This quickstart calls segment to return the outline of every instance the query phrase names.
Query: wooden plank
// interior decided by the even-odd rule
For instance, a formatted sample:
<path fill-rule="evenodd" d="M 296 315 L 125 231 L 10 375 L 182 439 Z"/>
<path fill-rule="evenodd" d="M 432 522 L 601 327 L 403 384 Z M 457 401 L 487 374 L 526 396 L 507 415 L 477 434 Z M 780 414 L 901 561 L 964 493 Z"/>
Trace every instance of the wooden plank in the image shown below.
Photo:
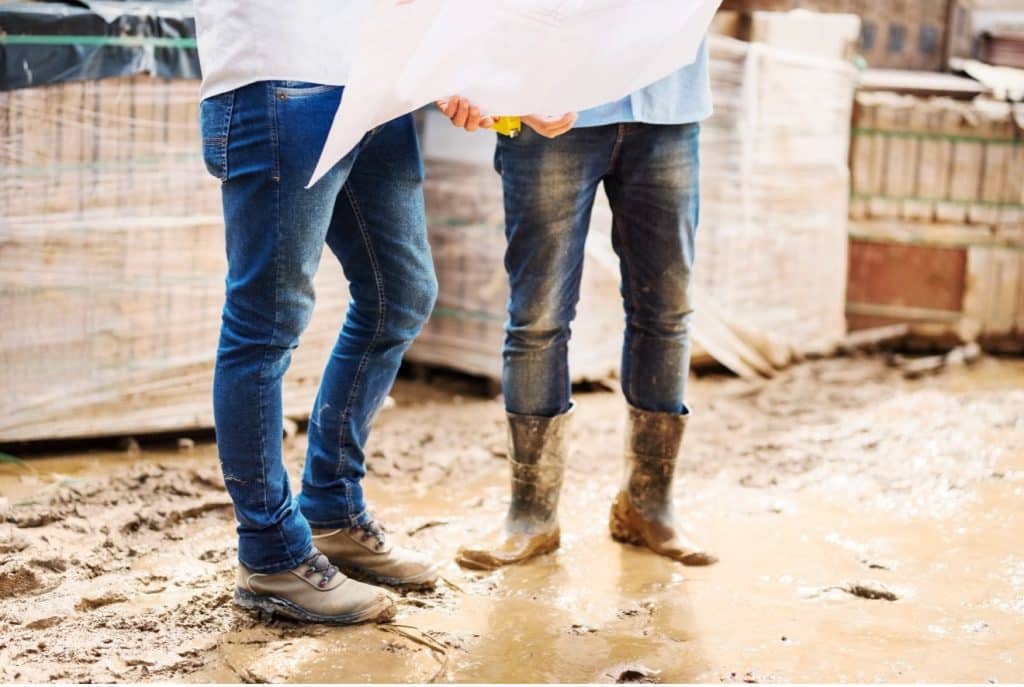
<path fill-rule="evenodd" d="M 897 218 L 901 216 L 902 199 L 906 180 L 905 172 L 910 163 L 904 154 L 906 147 L 907 139 L 900 136 L 885 136 L 884 132 L 898 133 L 906 131 L 908 111 L 912 102 L 905 99 L 891 101 L 879 109 L 876 120 L 877 131 L 883 132 L 879 138 L 884 153 L 880 165 L 881 174 L 880 195 L 870 200 L 870 212 L 872 217 Z"/>
<path fill-rule="evenodd" d="M 966 285 L 963 302 L 963 312 L 966 317 L 977 324 L 979 333 L 984 333 L 986 325 L 989 320 L 996 289 L 996 276 L 991 266 L 993 249 L 982 247 L 972 247 L 967 250 L 967 274 Z"/>
<path fill-rule="evenodd" d="M 999 338 L 1010 337 L 1014 329 L 1016 317 L 1022 305 L 1018 301 L 1021 283 L 1020 258 L 1018 253 L 1002 250 L 992 250 L 990 254 L 990 265 L 993 290 L 990 309 L 983 326 L 984 336 Z"/>
<path fill-rule="evenodd" d="M 927 221 L 933 218 L 935 204 L 931 201 L 934 178 L 938 174 L 933 165 L 937 153 L 936 148 L 937 140 L 921 138 L 912 140 L 917 144 L 905 152 L 910 157 L 908 175 L 902 212 L 902 216 L 909 220 Z M 908 131 L 916 132 L 929 130 L 931 112 L 933 108 L 926 107 L 924 103 L 918 103 L 915 107 L 911 108 L 908 115 Z"/>
<path fill-rule="evenodd" d="M 945 193 L 940 197 L 946 200 L 954 200 L 956 193 L 955 180 L 962 179 L 958 158 L 960 152 L 952 140 L 961 133 L 961 124 L 966 112 L 966 107 L 947 107 L 942 109 L 940 120 L 940 125 L 936 133 L 947 136 L 950 143 L 945 174 L 947 181 L 945 185 Z M 967 218 L 967 210 L 965 205 L 954 202 L 946 202 L 938 201 L 935 207 L 935 213 L 936 219 L 943 222 L 964 223 Z"/>
<path fill-rule="evenodd" d="M 951 178 L 950 199 L 963 204 L 957 214 L 970 222 L 970 204 L 979 199 L 984 168 L 984 154 L 985 144 L 973 139 L 978 135 L 974 112 L 966 112 L 957 118 L 954 135 L 960 138 L 954 142 L 953 162 Z"/>
<path fill-rule="evenodd" d="M 1008 229 L 1024 230 L 1024 144 L 1011 147 L 1008 152 L 1005 181 L 1001 198 L 1004 204 L 999 220 L 1001 226 Z M 1024 105 L 1017 104 L 1008 122 L 1008 132 L 1015 138 L 1024 142 Z"/>
<path fill-rule="evenodd" d="M 1014 319 L 1014 334 L 1019 340 L 1024 340 L 1024 254 L 1018 255 L 1018 270 L 1021 277 L 1018 284 L 1017 309 Z"/>
<path fill-rule="evenodd" d="M 964 248 L 972 246 L 991 247 L 1001 247 L 1014 251 L 1024 251 L 1024 238 L 1008 232 L 996 231 L 990 227 L 964 224 L 911 222 L 898 220 L 851 221 L 849 232 L 850 238 L 859 240 L 957 248 Z"/>
<path fill-rule="evenodd" d="M 877 166 L 876 162 L 879 137 L 854 133 L 851 138 L 851 179 L 852 193 L 850 205 L 850 219 L 865 219 L 869 217 L 869 208 L 867 198 L 879 193 Z M 876 129 L 877 104 L 874 99 L 858 97 L 854 105 L 854 128 L 863 131 Z"/>
<path fill-rule="evenodd" d="M 869 69 L 862 72 L 858 86 L 860 91 L 882 91 L 921 96 L 944 96 L 965 99 L 971 99 L 985 92 L 985 87 L 972 79 L 939 72 L 934 72 L 888 69 Z"/>
<path fill-rule="evenodd" d="M 1001 211 L 1000 204 L 1004 194 L 1004 185 L 1007 177 L 1010 155 L 1013 151 L 1013 147 L 1002 142 L 1012 139 L 1014 134 L 1013 127 L 1010 121 L 1010 108 L 1002 103 L 987 103 L 976 106 L 979 122 L 975 127 L 976 134 L 990 141 L 981 144 L 982 152 L 982 164 L 979 177 L 978 203 L 971 206 L 968 217 L 972 223 L 993 225 L 999 222 Z"/>

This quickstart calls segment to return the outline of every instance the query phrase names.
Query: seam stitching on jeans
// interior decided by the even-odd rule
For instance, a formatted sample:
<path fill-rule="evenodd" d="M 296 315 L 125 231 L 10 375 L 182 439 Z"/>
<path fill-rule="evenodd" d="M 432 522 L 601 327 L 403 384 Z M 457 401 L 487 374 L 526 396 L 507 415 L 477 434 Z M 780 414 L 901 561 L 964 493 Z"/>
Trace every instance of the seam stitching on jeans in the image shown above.
<path fill-rule="evenodd" d="M 276 182 L 280 182 L 281 176 L 279 135 L 278 129 L 279 127 L 279 120 L 277 110 L 277 100 L 275 94 L 275 90 L 270 82 L 268 82 L 266 92 L 268 96 L 268 106 L 271 123 L 271 133 L 272 165 L 271 178 Z"/>
<path fill-rule="evenodd" d="M 384 296 L 382 277 L 378 261 L 372 247 L 366 224 L 359 205 L 348 183 L 342 189 L 352 208 L 369 259 L 377 291 L 378 303 L 378 315 L 374 334 L 360 361 L 353 379 L 353 384 L 342 415 L 342 426 L 339 441 L 345 438 L 352 406 L 361 384 L 361 379 L 369 363 L 369 359 L 375 348 L 384 326 L 386 304 Z M 341 449 L 345 448 L 343 440 L 339 446 L 339 461 L 335 475 L 340 476 L 345 459 Z M 352 503 L 347 484 L 346 493 L 347 517 L 351 517 Z"/>
<path fill-rule="evenodd" d="M 221 182 L 227 181 L 229 175 L 228 162 L 228 150 L 230 143 L 230 134 L 235 98 L 235 92 L 231 91 L 228 95 L 228 104 L 226 111 L 225 120 L 223 124 L 223 129 L 224 133 L 221 160 L 221 173 L 220 178 Z"/>
<path fill-rule="evenodd" d="M 626 271 L 624 302 L 628 300 L 630 312 L 626 316 L 626 331 L 630 330 L 632 326 L 631 319 L 636 314 L 636 305 L 635 301 L 637 290 L 635 283 L 635 271 L 631 244 L 623 229 L 623 222 L 616 218 L 613 222 L 613 233 L 617 224 L 619 228 L 619 234 L 621 238 L 622 254 L 620 259 L 625 265 Z M 635 398 L 634 387 L 635 372 L 630 364 L 628 384 L 624 384 L 624 391 L 628 400 Z M 635 358 L 637 345 L 637 336 L 630 336 L 628 352 L 630 362 Z M 626 382 L 624 373 L 622 382 Z"/>
<path fill-rule="evenodd" d="M 616 135 L 612 151 L 609 158 L 609 162 L 607 168 L 602 176 L 609 176 L 617 164 L 618 159 L 621 149 L 624 137 L 625 129 L 623 124 L 617 124 Z"/>
<path fill-rule="evenodd" d="M 274 320 L 269 344 L 265 351 L 259 377 L 260 410 L 261 414 L 260 426 L 262 427 L 266 419 L 263 409 L 263 377 L 267 359 L 275 344 L 280 322 L 280 281 L 281 271 L 279 247 L 281 243 L 281 190 L 280 183 L 275 183 L 274 188 L 274 223 L 275 239 L 274 262 Z M 271 124 L 270 128 L 274 165 L 272 176 L 275 182 L 280 182 L 279 163 L 278 129 L 279 123 L 273 89 L 268 87 L 267 90 Z M 266 433 L 261 431 L 261 441 L 264 445 L 262 451 L 261 468 L 263 476 L 264 508 L 267 518 L 270 519 L 269 506 L 268 481 L 266 474 Z M 280 523 L 276 523 L 275 528 L 284 550 L 289 550 L 286 536 Z"/>

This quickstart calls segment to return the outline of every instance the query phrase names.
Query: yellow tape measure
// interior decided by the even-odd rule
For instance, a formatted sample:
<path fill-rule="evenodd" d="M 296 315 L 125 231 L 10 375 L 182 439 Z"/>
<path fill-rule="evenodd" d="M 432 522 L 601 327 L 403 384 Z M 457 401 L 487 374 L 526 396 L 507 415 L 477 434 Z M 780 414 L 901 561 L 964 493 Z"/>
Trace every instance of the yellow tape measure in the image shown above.
<path fill-rule="evenodd" d="M 500 116 L 495 122 L 492 128 L 498 133 L 509 137 L 514 138 L 520 134 L 522 126 L 520 117 L 506 116 Z"/>

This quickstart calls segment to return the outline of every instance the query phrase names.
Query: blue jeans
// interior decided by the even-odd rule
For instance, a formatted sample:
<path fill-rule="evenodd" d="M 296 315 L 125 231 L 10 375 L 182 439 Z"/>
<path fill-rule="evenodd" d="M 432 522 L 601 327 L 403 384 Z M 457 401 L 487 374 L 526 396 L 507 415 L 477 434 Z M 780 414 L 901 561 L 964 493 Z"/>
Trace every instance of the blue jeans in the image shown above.
<path fill-rule="evenodd" d="M 369 520 L 360 483 L 365 474 L 364 448 L 373 419 L 393 384 L 403 354 L 434 308 L 437 286 L 427 239 L 422 190 L 423 169 L 412 117 L 401 117 L 368 133 L 357 148 L 311 189 L 305 189 L 342 95 L 342 88 L 295 82 L 260 82 L 202 101 L 200 112 L 204 157 L 208 170 L 222 181 L 228 272 L 213 391 L 218 448 L 226 486 L 234 502 L 239 534 L 239 560 L 252 571 L 271 573 L 297 567 L 312 550 L 310 527 L 333 528 L 360 525 Z M 325 369 L 309 422 L 308 445 L 300 498 L 294 502 L 282 460 L 282 378 L 314 307 L 313 279 L 326 243 L 350 283 L 351 304 Z"/>
<path fill-rule="evenodd" d="M 684 398 L 689 365 L 691 304 L 689 287 L 699 213 L 699 124 L 655 125 L 628 123 L 575 129 L 551 141 L 527 129 L 515 140 L 500 136 L 494 162 L 503 182 L 508 246 L 505 259 L 511 290 L 504 354 L 503 388 L 508 412 L 551 417 L 569 410 L 571 391 L 567 346 L 578 300 L 584 259 L 584 248 L 597 187 L 603 182 L 613 215 L 612 245 L 620 260 L 622 300 L 626 314 L 621 366 L 621 384 L 628 403 L 643 410 L 687 414 Z"/>

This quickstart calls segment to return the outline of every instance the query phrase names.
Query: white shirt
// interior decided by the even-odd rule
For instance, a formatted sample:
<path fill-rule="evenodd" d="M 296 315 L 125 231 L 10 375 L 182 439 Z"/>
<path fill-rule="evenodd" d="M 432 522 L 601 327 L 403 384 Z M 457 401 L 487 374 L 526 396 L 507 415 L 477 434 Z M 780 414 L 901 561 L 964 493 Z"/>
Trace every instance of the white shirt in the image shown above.
<path fill-rule="evenodd" d="M 342 86 L 350 67 L 360 26 L 374 0 L 195 0 L 198 51 L 203 75 L 200 97 L 205 98 L 232 90 L 254 82 L 268 80 L 290 80 Z"/>

